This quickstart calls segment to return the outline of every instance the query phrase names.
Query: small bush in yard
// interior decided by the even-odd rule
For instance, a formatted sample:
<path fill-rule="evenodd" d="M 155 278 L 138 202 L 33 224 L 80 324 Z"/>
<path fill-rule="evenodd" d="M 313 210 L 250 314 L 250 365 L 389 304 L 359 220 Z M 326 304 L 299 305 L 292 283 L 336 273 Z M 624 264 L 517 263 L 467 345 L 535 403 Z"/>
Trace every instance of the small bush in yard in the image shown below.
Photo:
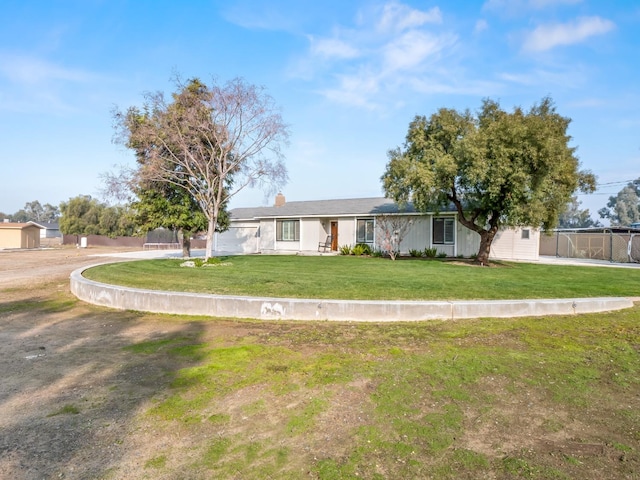
<path fill-rule="evenodd" d="M 425 248 L 424 251 L 424 256 L 428 258 L 435 258 L 437 254 L 437 248 L 433 247 L 434 248 Z"/>
<path fill-rule="evenodd" d="M 367 255 L 371 255 L 371 248 L 366 244 L 356 244 L 352 249 L 352 254 L 358 256 Z"/>

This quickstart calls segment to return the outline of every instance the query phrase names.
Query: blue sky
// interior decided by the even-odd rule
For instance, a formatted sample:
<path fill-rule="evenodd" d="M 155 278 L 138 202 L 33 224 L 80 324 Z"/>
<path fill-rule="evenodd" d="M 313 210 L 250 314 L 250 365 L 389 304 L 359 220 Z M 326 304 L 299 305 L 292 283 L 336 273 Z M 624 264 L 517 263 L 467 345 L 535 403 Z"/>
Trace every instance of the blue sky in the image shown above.
<path fill-rule="evenodd" d="M 509 110 L 516 105 L 528 108 L 547 94 L 555 100 L 559 113 L 572 119 L 570 131 L 583 167 L 594 171 L 602 185 L 596 194 L 578 197 L 593 214 L 629 180 L 640 177 L 640 4 L 634 1 L 584 0 L 390 1 L 338 1 L 272 0 L 268 1 L 56 0 L 4 0 L 0 5 L 3 26 L 0 32 L 0 212 L 13 213 L 32 200 L 55 204 L 83 193 L 100 198 L 100 173 L 112 170 L 114 165 L 133 164 L 133 154 L 111 142 L 113 134 L 111 110 L 141 104 L 144 91 L 173 91 L 172 74 L 223 82 L 238 76 L 265 88 L 281 107 L 291 133 L 286 155 L 290 181 L 282 190 L 288 200 L 304 200 L 382 196 L 380 179 L 386 164 L 388 150 L 402 144 L 410 121 L 416 114 L 429 115 L 441 107 L 477 110 L 483 98 L 490 97 Z M 255 206 L 273 202 L 256 190 L 241 193 L 230 206 Z"/>

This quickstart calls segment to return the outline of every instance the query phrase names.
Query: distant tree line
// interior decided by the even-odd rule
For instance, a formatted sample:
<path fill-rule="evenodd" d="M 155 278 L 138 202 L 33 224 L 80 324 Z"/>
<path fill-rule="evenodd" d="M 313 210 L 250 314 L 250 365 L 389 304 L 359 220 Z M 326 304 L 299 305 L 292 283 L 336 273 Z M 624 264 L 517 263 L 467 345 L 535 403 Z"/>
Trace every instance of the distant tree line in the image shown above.
<path fill-rule="evenodd" d="M 37 199 L 31 202 L 27 202 L 23 208 L 12 214 L 6 214 L 0 211 L 0 221 L 8 220 L 12 222 L 25 223 L 30 221 L 39 222 L 56 222 L 60 217 L 60 210 L 58 206 L 54 206 L 48 203 L 42 205 Z"/>
<path fill-rule="evenodd" d="M 43 205 L 37 200 L 26 203 L 24 207 L 13 214 L 6 214 L 0 211 L 0 221 L 6 221 L 24 223 L 32 221 L 38 223 L 58 223 L 60 231 L 65 234 L 80 235 L 88 235 L 93 234 L 111 236 L 132 236 L 136 231 L 137 227 L 132 215 L 131 207 L 127 205 L 110 206 L 95 199 L 88 195 L 78 195 L 56 206 L 47 203 Z"/>
<path fill-rule="evenodd" d="M 127 205 L 110 206 L 87 195 L 80 195 L 60 204 L 61 216 L 59 222 L 60 231 L 64 234 L 79 235 L 102 235 L 114 237 L 119 236 L 133 236 L 136 232 L 136 225 L 132 217 L 131 207 Z"/>

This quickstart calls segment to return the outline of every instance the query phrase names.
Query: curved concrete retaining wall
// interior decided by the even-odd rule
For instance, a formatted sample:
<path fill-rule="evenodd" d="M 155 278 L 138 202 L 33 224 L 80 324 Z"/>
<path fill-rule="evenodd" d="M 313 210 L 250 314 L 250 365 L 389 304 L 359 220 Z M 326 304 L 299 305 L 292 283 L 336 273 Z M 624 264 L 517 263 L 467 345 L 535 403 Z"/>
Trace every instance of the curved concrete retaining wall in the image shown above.
<path fill-rule="evenodd" d="M 415 321 L 441 319 L 457 319 L 491 317 L 509 318 L 513 317 L 575 314 L 616 310 L 633 307 L 633 302 L 626 298 L 542 299 L 486 301 L 356 301 L 245 297 L 146 290 L 103 284 L 83 278 L 82 273 L 87 267 L 73 271 L 70 278 L 71 291 L 78 298 L 89 303 L 119 309 L 173 314 L 200 315 L 218 317 L 249 318 L 268 320 L 312 320 L 384 322 L 389 321 Z"/>

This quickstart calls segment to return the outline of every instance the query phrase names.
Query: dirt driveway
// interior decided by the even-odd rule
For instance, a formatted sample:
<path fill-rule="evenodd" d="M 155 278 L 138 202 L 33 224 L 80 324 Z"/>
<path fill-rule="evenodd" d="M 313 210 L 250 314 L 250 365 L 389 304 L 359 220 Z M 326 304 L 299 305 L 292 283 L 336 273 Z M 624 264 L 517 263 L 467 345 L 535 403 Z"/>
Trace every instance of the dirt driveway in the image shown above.
<path fill-rule="evenodd" d="M 0 478 L 15 480 L 61 478 L 142 478 L 144 445 L 132 446 L 136 441 L 131 422 L 140 408 L 168 384 L 168 372 L 181 366 L 155 361 L 147 364 L 144 358 L 128 352 L 122 348 L 138 341 L 175 335 L 188 337 L 197 334 L 201 327 L 197 323 L 175 322 L 164 319 L 147 322 L 142 314 L 109 311 L 84 305 L 69 293 L 69 274 L 76 268 L 106 260 L 92 255 L 124 250 L 59 248 L 50 250 L 16 251 L 0 251 L 0 438 Z"/>
<path fill-rule="evenodd" d="M 63 247 L 59 248 L 38 250 L 0 250 L 0 289 L 55 282 L 59 280 L 68 278 L 71 272 L 77 268 L 94 263 L 99 263 L 100 259 L 92 255 L 107 254 L 111 252 L 117 253 L 127 251 L 122 249 L 92 248 L 79 249 L 74 247 Z"/>

